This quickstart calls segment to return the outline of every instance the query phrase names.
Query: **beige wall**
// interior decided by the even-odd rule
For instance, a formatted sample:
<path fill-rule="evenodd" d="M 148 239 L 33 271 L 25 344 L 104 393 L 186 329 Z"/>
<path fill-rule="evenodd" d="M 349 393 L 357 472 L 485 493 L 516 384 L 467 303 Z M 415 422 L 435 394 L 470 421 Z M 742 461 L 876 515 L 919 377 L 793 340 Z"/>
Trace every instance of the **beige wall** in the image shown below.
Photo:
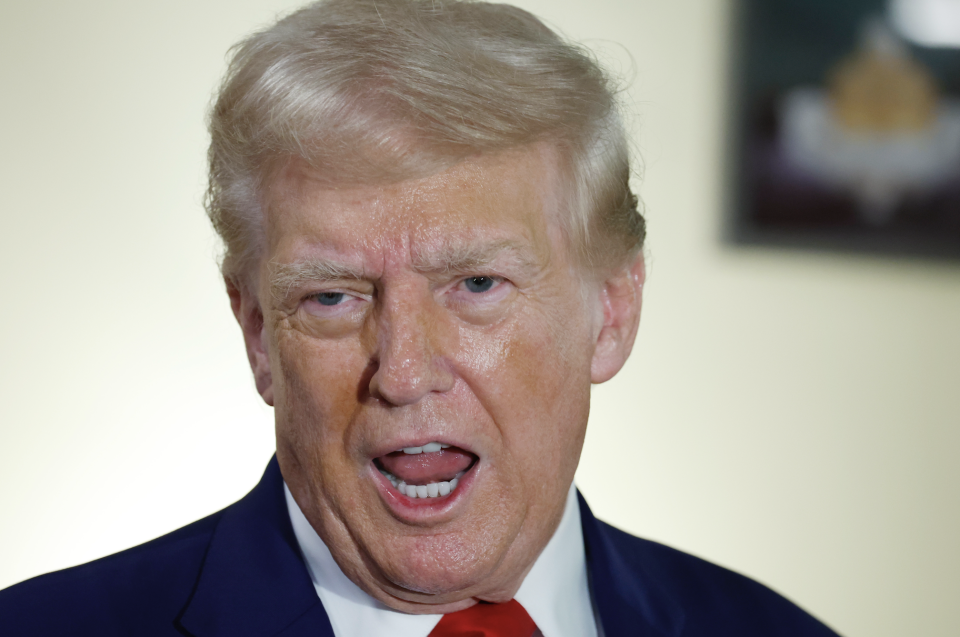
<path fill-rule="evenodd" d="M 729 248 L 719 243 L 725 61 L 728 12 L 725 2 L 704 0 L 525 0 L 519 3 L 603 51 L 602 58 L 635 77 L 630 96 L 646 172 L 640 190 L 649 210 L 650 270 L 644 321 L 633 359 L 618 379 L 599 387 L 578 481 L 598 515 L 630 531 L 671 544 L 758 577 L 852 637 L 949 636 L 960 634 L 955 605 L 960 593 L 960 265 Z M 259 403 L 212 260 L 216 245 L 201 212 L 205 136 L 201 117 L 231 42 L 295 3 L 278 0 L 139 3 L 104 0 L 86 2 L 0 3 L 0 299 L 0 587 L 41 572 L 88 560 L 151 538 L 223 506 L 252 487 L 272 451 L 271 412 Z"/>

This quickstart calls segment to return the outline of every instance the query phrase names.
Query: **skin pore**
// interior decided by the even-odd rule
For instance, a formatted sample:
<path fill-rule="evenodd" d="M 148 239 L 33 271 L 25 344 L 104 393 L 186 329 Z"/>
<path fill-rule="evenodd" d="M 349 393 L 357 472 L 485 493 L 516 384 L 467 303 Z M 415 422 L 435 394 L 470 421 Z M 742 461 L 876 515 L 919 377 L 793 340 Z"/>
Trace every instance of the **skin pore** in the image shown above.
<path fill-rule="evenodd" d="M 249 285 L 227 284 L 260 394 L 275 408 L 278 461 L 294 498 L 345 574 L 369 594 L 392 608 L 413 613 L 446 613 L 483 601 L 509 601 L 558 525 L 580 455 L 587 422 L 591 382 L 605 382 L 621 368 L 632 347 L 640 312 L 643 262 L 640 256 L 617 271 L 586 278 L 568 252 L 557 216 L 560 207 L 557 157 L 546 143 L 494 155 L 478 155 L 433 176 L 383 186 L 335 187 L 317 177 L 303 161 L 292 160 L 275 176 L 264 193 L 266 248 Z M 433 465 L 461 469 L 459 485 L 446 497 L 412 500 L 396 490 L 380 469 L 407 460 L 399 450 L 432 442 L 448 445 Z"/>

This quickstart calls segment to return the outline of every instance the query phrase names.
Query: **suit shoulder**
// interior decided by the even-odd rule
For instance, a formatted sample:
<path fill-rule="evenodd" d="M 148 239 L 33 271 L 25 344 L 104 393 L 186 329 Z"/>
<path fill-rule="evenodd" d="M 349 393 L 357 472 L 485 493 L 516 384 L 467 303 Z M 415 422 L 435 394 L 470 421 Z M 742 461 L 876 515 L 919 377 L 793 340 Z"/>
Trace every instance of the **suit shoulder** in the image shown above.
<path fill-rule="evenodd" d="M 833 631 L 789 600 L 761 583 L 723 567 L 665 545 L 633 536 L 600 521 L 607 537 L 612 543 L 627 568 L 648 578 L 673 599 L 678 600 L 686 617 L 684 635 L 692 637 L 698 635 L 736 635 L 740 637 L 751 635 L 803 637 L 837 637 Z"/>
<path fill-rule="evenodd" d="M 218 512 L 168 534 L 129 549 L 77 566 L 35 577 L 0 591 L 0 621 L 9 635 L 90 634 L 107 635 L 121 634 L 160 635 L 169 634 L 165 629 L 153 633 L 143 627 L 165 625 L 171 634 L 177 634 L 171 621 L 189 599 L 211 538 L 222 512 Z"/>

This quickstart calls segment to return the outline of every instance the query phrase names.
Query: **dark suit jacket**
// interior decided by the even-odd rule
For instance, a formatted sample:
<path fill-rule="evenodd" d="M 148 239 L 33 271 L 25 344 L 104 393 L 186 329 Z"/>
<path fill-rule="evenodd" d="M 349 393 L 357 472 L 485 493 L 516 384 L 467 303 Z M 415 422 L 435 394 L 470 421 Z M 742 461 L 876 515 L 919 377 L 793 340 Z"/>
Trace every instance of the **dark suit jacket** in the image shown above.
<path fill-rule="evenodd" d="M 333 632 L 300 555 L 286 509 L 280 471 L 274 457 L 259 484 L 243 499 L 219 512 L 151 542 L 84 565 L 29 580 L 0 592 L 0 634 L 8 637 L 69 635 L 106 637 L 137 636 L 242 637 L 246 636 L 333 637 Z M 668 547 L 628 535 L 595 519 L 581 496 L 579 500 L 593 602 L 606 637 L 631 636 L 819 637 L 835 634 L 787 600 L 754 581 Z"/>

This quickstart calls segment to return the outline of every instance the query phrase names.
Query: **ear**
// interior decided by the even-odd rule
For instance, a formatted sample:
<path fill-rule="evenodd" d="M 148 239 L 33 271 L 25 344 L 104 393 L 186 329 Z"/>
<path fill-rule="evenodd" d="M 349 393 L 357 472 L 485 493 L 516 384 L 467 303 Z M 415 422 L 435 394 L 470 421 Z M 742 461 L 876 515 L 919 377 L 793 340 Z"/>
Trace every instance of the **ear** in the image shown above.
<path fill-rule="evenodd" d="M 252 285 L 229 277 L 224 277 L 233 312 L 243 332 L 248 358 L 254 377 L 257 390 L 268 405 L 273 406 L 274 399 L 271 370 L 267 346 L 267 337 L 264 325 L 264 318 L 261 306 Z"/>
<path fill-rule="evenodd" d="M 591 382 L 602 383 L 616 375 L 625 363 L 631 352 L 638 329 L 642 304 L 642 289 L 645 279 L 645 265 L 642 252 L 627 266 L 611 274 L 601 285 L 599 300 L 603 313 L 602 324 L 598 334 L 591 367 Z"/>

